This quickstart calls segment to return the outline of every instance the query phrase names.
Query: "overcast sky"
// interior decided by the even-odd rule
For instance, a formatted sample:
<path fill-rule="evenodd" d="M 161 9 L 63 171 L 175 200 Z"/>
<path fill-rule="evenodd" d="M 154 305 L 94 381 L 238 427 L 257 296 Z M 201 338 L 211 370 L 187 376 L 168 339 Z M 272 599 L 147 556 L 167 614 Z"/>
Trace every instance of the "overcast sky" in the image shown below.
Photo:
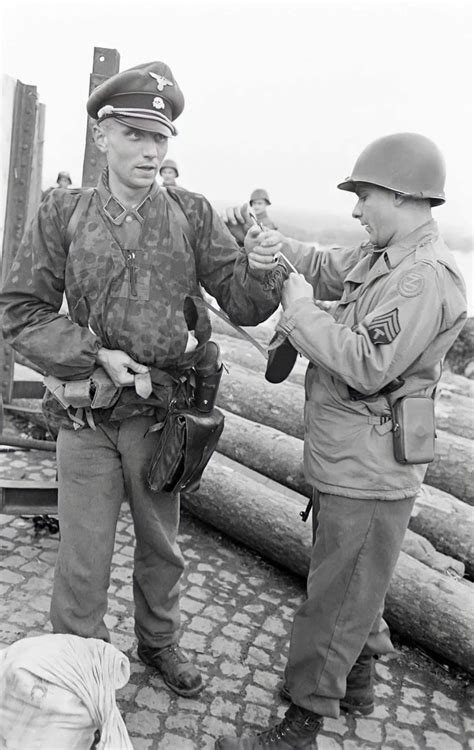
<path fill-rule="evenodd" d="M 347 175 L 362 148 L 378 136 L 399 131 L 417 131 L 434 139 L 444 152 L 448 166 L 448 204 L 436 215 L 466 233 L 471 232 L 472 190 L 472 114 L 471 3 L 460 0 L 431 1 L 387 0 L 311 2 L 271 2 L 155 0 L 84 0 L 80 2 L 51 0 L 2 0 L 2 71 L 24 83 L 36 85 L 47 108 L 43 175 L 45 185 L 54 184 L 58 170 L 70 170 L 75 185 L 80 184 L 86 119 L 85 108 L 94 45 L 119 49 L 122 69 L 156 59 L 168 62 L 186 97 L 186 108 L 177 122 L 179 137 L 170 141 L 169 155 L 179 162 L 182 186 L 205 193 L 211 200 L 244 201 L 254 187 L 267 187 L 275 207 L 311 209 L 347 215 L 352 209 L 352 197 L 335 189 L 336 183 Z"/>

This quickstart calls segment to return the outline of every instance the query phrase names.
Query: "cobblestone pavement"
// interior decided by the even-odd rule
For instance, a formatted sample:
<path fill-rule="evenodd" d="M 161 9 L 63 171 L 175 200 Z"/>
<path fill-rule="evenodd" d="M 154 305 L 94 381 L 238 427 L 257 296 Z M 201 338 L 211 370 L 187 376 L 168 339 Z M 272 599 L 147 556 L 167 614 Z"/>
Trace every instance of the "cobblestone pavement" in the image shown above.
<path fill-rule="evenodd" d="M 131 662 L 131 680 L 118 694 L 118 701 L 136 750 L 202 750 L 214 748 L 215 738 L 222 733 L 237 734 L 249 729 L 255 731 L 283 715 L 286 707 L 277 695 L 287 655 L 288 638 L 294 610 L 304 598 L 303 581 L 276 568 L 184 513 L 180 541 L 187 564 L 181 604 L 183 619 L 182 645 L 193 657 L 205 675 L 206 689 L 195 699 L 178 698 L 165 687 L 160 676 L 137 660 L 133 630 L 132 579 L 133 529 L 129 512 L 124 510 L 119 521 L 112 572 L 107 623 L 113 634 L 113 643 L 128 654 Z M 398 653 L 393 659 L 382 658 L 377 665 L 377 711 L 369 718 L 344 717 L 326 721 L 319 743 L 320 750 L 355 750 L 361 748 L 432 748 L 436 750 L 457 750 L 474 747 L 474 740 L 468 741 L 469 730 L 474 730 L 474 721 L 468 719 L 469 688 L 465 680 L 450 673 L 413 648 L 398 644 Z M 44 531 L 35 535 L 30 518 L 0 515 L 0 647 L 21 638 L 49 632 L 48 611 L 53 569 L 59 538 Z"/>

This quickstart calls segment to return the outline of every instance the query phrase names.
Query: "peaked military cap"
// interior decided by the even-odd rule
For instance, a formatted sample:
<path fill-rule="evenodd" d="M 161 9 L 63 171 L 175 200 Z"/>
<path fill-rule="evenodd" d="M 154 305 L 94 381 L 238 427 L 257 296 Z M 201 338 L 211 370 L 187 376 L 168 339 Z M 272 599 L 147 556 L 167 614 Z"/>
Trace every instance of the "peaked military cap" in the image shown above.
<path fill-rule="evenodd" d="M 87 104 L 88 114 L 99 122 L 110 117 L 134 128 L 168 136 L 177 134 L 173 121 L 182 113 L 184 106 L 184 96 L 169 67 L 164 62 L 151 62 L 136 66 L 113 76 L 96 88 L 89 97 Z"/>

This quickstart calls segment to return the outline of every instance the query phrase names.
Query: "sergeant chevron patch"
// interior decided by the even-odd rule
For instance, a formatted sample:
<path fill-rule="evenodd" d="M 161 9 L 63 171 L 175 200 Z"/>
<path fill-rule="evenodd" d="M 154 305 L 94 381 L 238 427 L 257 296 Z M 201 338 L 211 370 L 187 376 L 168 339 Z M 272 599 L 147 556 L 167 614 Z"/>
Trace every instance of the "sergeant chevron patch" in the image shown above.
<path fill-rule="evenodd" d="M 375 344 L 389 344 L 394 341 L 394 340 L 400 332 L 400 328 L 398 312 L 398 308 L 395 308 L 389 312 L 383 314 L 376 317 L 366 326 L 371 340 Z"/>

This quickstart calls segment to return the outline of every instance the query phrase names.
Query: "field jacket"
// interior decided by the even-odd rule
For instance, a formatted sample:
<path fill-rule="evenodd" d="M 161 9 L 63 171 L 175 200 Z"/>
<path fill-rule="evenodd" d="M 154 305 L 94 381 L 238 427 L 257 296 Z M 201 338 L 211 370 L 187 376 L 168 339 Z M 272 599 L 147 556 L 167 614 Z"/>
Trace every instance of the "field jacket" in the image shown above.
<path fill-rule="evenodd" d="M 399 377 L 405 382 L 393 395 L 399 397 L 409 394 L 432 394 L 441 373 L 441 361 L 463 326 L 466 316 L 466 295 L 464 282 L 452 255 L 439 235 L 436 223 L 431 220 L 395 244 L 380 250 L 367 243 L 355 249 L 320 249 L 313 245 L 290 240 L 285 253 L 313 287 L 315 300 L 338 300 L 331 314 L 321 309 L 309 298 L 296 300 L 282 315 L 278 328 L 309 361 L 305 385 L 305 471 L 307 480 L 322 492 L 350 497 L 393 500 L 416 495 L 428 466 L 399 464 L 393 456 L 391 411 L 388 398 L 378 392 Z"/>

